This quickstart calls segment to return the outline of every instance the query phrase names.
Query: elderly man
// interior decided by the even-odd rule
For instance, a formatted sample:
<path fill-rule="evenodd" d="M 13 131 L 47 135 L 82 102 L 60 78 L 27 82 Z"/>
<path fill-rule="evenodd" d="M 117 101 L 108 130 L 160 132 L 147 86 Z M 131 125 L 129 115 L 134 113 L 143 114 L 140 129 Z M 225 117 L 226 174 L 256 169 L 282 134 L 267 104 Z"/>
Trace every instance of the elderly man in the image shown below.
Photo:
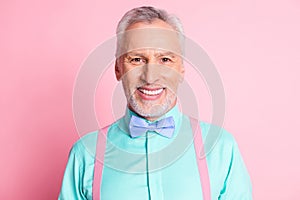
<path fill-rule="evenodd" d="M 128 105 L 124 117 L 104 129 L 88 134 L 75 143 L 70 153 L 68 163 L 66 168 L 59 199 L 90 199 L 113 200 L 186 200 L 214 199 L 245 200 L 252 199 L 252 195 L 250 179 L 235 141 L 229 133 L 222 129 L 217 142 L 206 157 L 199 158 L 197 149 L 202 145 L 202 139 L 207 136 L 210 124 L 193 120 L 180 112 L 177 103 L 177 89 L 184 76 L 185 69 L 183 65 L 182 55 L 183 51 L 182 27 L 178 19 L 162 10 L 151 7 L 140 7 L 131 10 L 124 15 L 118 25 L 117 31 L 118 37 L 115 70 L 116 79 L 122 82 Z"/>

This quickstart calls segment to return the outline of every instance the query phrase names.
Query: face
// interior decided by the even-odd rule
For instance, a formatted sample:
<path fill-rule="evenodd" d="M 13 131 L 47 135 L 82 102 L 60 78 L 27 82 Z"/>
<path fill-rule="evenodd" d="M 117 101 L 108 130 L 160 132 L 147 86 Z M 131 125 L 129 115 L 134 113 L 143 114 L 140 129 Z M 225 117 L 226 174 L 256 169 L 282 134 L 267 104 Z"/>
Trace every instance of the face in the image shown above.
<path fill-rule="evenodd" d="M 180 43 L 177 34 L 171 26 L 160 20 L 156 20 L 151 23 L 136 23 L 128 27 L 127 31 L 131 32 L 127 34 L 123 43 L 124 53 L 118 59 L 116 63 L 116 75 L 117 79 L 122 81 L 129 108 L 139 115 L 151 121 L 160 117 L 170 110 L 176 103 L 178 84 L 183 80 L 184 70 L 182 59 L 180 55 Z"/>

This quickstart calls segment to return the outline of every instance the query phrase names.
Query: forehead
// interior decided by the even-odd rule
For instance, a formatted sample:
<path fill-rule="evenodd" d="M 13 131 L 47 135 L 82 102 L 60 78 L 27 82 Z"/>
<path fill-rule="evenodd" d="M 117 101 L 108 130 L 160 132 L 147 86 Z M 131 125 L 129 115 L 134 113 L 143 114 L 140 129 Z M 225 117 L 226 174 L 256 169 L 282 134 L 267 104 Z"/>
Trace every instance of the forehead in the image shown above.
<path fill-rule="evenodd" d="M 180 34 L 173 29 L 172 26 L 161 20 L 156 20 L 150 23 L 142 22 L 134 23 L 127 28 L 125 33 L 120 37 L 123 38 L 121 44 L 122 54 L 129 52 L 135 51 L 139 49 L 155 49 L 166 52 L 172 52 L 179 55 L 181 54 L 180 41 Z"/>

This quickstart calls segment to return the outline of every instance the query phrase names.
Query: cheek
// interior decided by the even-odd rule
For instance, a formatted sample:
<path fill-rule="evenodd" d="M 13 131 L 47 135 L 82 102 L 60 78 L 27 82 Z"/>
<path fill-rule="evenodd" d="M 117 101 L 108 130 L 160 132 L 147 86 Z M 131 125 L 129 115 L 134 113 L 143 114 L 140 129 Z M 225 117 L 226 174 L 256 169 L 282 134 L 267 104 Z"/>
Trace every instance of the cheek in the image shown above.
<path fill-rule="evenodd" d="M 124 75 L 131 72 L 131 71 L 136 70 L 137 67 L 130 64 L 128 62 L 124 62 L 123 67 L 123 73 Z"/>
<path fill-rule="evenodd" d="M 164 79 L 166 83 L 167 86 L 172 90 L 176 92 L 178 86 L 181 81 L 182 77 L 178 72 L 174 70 L 170 70 L 169 72 L 164 75 Z"/>
<path fill-rule="evenodd" d="M 129 72 L 123 76 L 122 81 L 124 88 L 125 88 L 129 91 L 134 92 L 139 85 L 139 76 L 138 76 L 131 72 Z"/>

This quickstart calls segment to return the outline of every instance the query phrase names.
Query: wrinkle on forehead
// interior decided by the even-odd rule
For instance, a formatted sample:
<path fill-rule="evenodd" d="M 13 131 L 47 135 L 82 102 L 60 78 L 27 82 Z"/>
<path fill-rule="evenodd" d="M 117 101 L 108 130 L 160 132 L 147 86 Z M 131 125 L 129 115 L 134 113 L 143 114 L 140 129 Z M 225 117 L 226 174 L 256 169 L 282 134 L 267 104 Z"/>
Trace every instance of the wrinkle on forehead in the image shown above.
<path fill-rule="evenodd" d="M 122 50 L 118 53 L 118 57 L 129 52 L 136 51 L 143 49 L 154 49 L 161 50 L 161 52 L 171 52 L 178 55 L 182 55 L 182 52 L 180 40 L 180 33 L 172 30 L 159 28 L 140 28 L 136 29 L 130 29 L 121 35 L 117 36 L 122 39 L 119 44 L 119 49 Z"/>

